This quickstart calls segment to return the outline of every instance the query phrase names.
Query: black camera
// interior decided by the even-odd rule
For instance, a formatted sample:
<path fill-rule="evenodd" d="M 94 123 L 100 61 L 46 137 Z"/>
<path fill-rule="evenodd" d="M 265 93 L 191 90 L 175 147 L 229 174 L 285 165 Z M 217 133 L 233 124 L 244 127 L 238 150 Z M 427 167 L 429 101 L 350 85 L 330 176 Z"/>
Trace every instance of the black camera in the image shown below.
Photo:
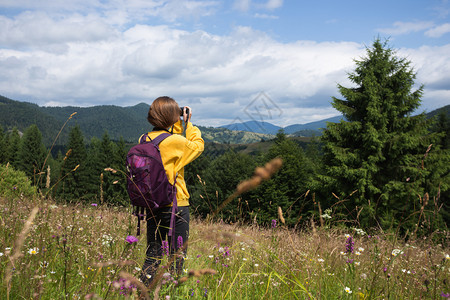
<path fill-rule="evenodd" d="M 183 116 L 184 110 L 186 108 L 186 114 L 189 119 L 189 113 L 190 115 L 189 109 L 188 107 L 180 107 L 180 116 Z"/>

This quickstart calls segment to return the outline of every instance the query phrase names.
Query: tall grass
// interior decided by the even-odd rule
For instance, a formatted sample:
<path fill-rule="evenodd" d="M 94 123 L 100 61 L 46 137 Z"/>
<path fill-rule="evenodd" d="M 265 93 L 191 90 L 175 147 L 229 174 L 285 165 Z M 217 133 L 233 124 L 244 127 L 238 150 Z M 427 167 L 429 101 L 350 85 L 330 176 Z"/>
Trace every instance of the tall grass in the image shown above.
<path fill-rule="evenodd" d="M 361 230 L 349 231 L 318 227 L 295 231 L 285 228 L 275 215 L 272 228 L 195 220 L 191 222 L 190 242 L 184 272 L 180 278 L 173 278 L 169 271 L 169 258 L 164 257 L 161 277 L 154 289 L 145 294 L 145 289 L 136 279 L 145 255 L 145 231 L 136 243 L 127 242 L 126 237 L 135 233 L 135 220 L 128 209 L 95 205 L 64 205 L 40 198 L 0 197 L 0 272 L 2 276 L 0 294 L 2 299 L 109 299 L 132 298 L 181 299 L 187 298 L 200 299 L 444 299 L 449 293 L 450 262 L 448 236 L 446 244 L 432 245 L 425 239 L 405 243 L 395 236 L 383 233 L 368 235 Z"/>

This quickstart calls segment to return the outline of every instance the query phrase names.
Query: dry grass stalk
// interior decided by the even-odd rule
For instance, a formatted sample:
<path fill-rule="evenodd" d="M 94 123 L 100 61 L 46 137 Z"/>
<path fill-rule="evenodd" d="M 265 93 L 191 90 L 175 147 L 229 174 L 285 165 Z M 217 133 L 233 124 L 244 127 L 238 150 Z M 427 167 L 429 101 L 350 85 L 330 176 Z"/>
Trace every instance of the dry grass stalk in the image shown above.
<path fill-rule="evenodd" d="M 119 272 L 119 276 L 124 279 L 137 286 L 137 287 L 140 291 L 140 295 L 139 299 L 150 299 L 147 287 L 140 281 L 137 279 L 132 275 L 124 271 L 120 271 L 122 272 Z"/>
<path fill-rule="evenodd" d="M 206 269 L 195 270 L 191 270 L 188 272 L 188 276 L 185 276 L 179 279 L 179 283 L 183 283 L 187 281 L 189 277 L 197 277 L 197 278 L 208 274 L 213 275 L 217 274 L 217 271 L 213 269 L 205 268 Z"/>
<path fill-rule="evenodd" d="M 223 202 L 220 205 L 212 215 L 213 218 L 219 212 L 228 204 L 234 199 L 241 194 L 249 191 L 259 186 L 263 180 L 267 180 L 281 168 L 282 164 L 282 158 L 275 158 L 270 161 L 266 163 L 264 167 L 258 167 L 256 168 L 253 176 L 249 179 L 243 181 L 237 185 L 235 192 L 231 195 Z"/>
<path fill-rule="evenodd" d="M 12 272 L 12 268 L 15 267 L 15 261 L 23 255 L 21 249 L 28 234 L 35 218 L 40 208 L 34 207 L 32 211 L 17 239 L 16 240 L 14 248 L 14 252 L 10 259 L 10 260 L 6 269 L 5 276 L 7 287 L 7 300 L 9 297 L 11 286 Z"/>
<path fill-rule="evenodd" d="M 49 187 L 50 189 L 50 176 L 51 170 L 50 165 L 48 165 L 47 170 L 46 185 L 47 190 Z"/>
<path fill-rule="evenodd" d="M 318 202 L 319 217 L 321 226 L 322 228 L 324 225 L 324 221 L 322 215 L 322 210 L 320 204 L 320 202 Z"/>
<path fill-rule="evenodd" d="M 103 173 L 101 173 L 100 176 L 100 203 L 103 204 Z"/>
<path fill-rule="evenodd" d="M 283 216 L 283 212 L 280 206 L 278 208 L 278 216 L 280 220 L 283 224 L 285 224 L 285 220 Z"/>

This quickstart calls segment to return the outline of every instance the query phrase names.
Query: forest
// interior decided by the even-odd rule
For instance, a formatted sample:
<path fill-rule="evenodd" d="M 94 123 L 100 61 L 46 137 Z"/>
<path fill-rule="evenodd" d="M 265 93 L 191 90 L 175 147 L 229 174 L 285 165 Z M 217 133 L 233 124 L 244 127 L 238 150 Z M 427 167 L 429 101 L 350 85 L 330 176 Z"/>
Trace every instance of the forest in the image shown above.
<path fill-rule="evenodd" d="M 450 222 L 450 123 L 447 111 L 429 118 L 423 114 L 412 114 L 420 107 L 423 85 L 416 89 L 415 74 L 410 61 L 399 57 L 386 43 L 376 40 L 367 51 L 367 56 L 356 61 L 356 69 L 348 75 L 354 87 L 337 86 L 343 99 L 333 98 L 331 103 L 346 119 L 338 123 L 329 123 L 321 136 L 302 143 L 280 130 L 272 141 L 261 141 L 261 151 L 244 152 L 236 145 L 207 143 L 203 155 L 186 167 L 186 180 L 191 196 L 190 202 L 193 214 L 206 219 L 232 194 L 240 182 L 252 176 L 254 169 L 277 157 L 282 158 L 283 166 L 270 180 L 264 182 L 257 188 L 236 198 L 214 217 L 229 223 L 257 224 L 269 226 L 281 209 L 287 227 L 300 228 L 314 222 L 325 224 L 331 220 L 341 226 L 360 228 L 378 228 L 400 232 L 406 237 L 413 234 L 428 235 L 447 229 Z M 128 198 L 126 190 L 125 156 L 132 144 L 121 137 L 111 137 L 110 132 L 104 131 L 100 138 L 86 135 L 78 124 L 73 125 L 74 111 L 67 110 L 67 115 L 58 116 L 61 131 L 55 131 L 55 140 L 60 135 L 65 135 L 67 142 L 63 145 L 48 147 L 37 124 L 28 125 L 22 136 L 17 127 L 8 131 L 0 127 L 0 174 L 9 166 L 27 175 L 42 195 L 64 203 L 106 204 L 112 206 L 128 206 Z M 7 186 L 7 181 L 1 180 L 0 190 L 3 194 L 14 193 L 18 187 Z"/>

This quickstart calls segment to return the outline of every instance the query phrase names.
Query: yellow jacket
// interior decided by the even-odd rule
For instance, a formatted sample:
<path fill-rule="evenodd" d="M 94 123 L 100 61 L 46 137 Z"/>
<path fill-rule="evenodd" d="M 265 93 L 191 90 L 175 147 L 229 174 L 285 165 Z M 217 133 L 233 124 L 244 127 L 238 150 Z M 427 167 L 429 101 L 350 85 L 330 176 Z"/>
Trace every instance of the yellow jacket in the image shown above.
<path fill-rule="evenodd" d="M 183 130 L 183 125 L 180 119 L 173 127 L 173 135 L 168 137 L 159 144 L 162 161 L 169 181 L 173 185 L 177 173 L 176 181 L 177 193 L 177 206 L 189 206 L 189 193 L 187 189 L 184 177 L 184 166 L 185 166 L 197 158 L 204 151 L 204 140 L 202 139 L 200 130 L 190 122 L 187 123 L 186 133 L 186 137 L 182 136 Z M 151 131 L 148 134 L 152 140 L 165 131 L 161 130 L 162 131 Z M 147 139 L 149 141 L 148 136 Z"/>

